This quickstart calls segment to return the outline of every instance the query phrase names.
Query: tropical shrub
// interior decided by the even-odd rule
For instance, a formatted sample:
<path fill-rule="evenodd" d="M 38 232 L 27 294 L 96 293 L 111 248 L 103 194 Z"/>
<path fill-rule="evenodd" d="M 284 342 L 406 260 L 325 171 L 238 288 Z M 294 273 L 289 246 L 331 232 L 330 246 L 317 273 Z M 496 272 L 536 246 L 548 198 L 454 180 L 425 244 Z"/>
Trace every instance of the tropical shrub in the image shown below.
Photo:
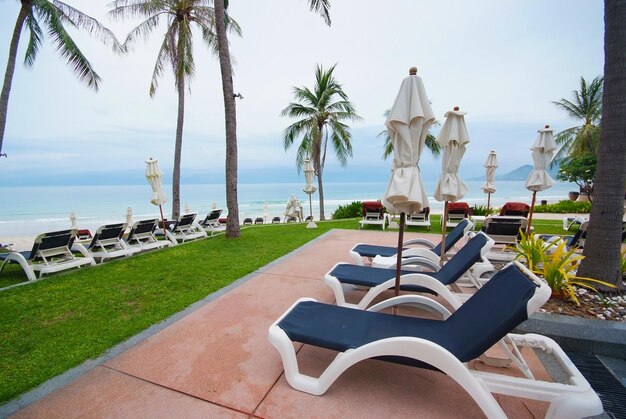
<path fill-rule="evenodd" d="M 533 212 L 536 213 L 591 213 L 591 202 L 582 202 L 566 200 L 562 200 L 557 203 L 544 205 L 536 205 Z"/>
<path fill-rule="evenodd" d="M 552 245 L 533 233 L 526 234 L 524 231 L 520 230 L 520 239 L 514 244 L 506 246 L 508 249 L 513 250 L 516 254 L 516 260 L 523 259 L 523 260 L 531 271 L 534 271 L 541 263 L 545 254 Z"/>
<path fill-rule="evenodd" d="M 498 211 L 492 207 L 488 209 L 487 206 L 481 205 L 474 205 L 471 209 L 473 215 L 480 216 L 487 216 L 495 213 Z"/>
<path fill-rule="evenodd" d="M 552 290 L 553 294 L 557 294 L 563 297 L 571 300 L 578 305 L 581 305 L 576 295 L 574 286 L 586 288 L 598 292 L 592 283 L 600 284 L 608 287 L 615 288 L 612 284 L 592 278 L 580 277 L 575 276 L 575 272 L 584 256 L 575 254 L 576 249 L 566 250 L 564 242 L 560 242 L 556 247 L 556 250 L 550 254 L 544 253 L 542 259 L 541 264 L 533 271 L 537 274 L 543 277 Z"/>
<path fill-rule="evenodd" d="M 332 219 L 336 219 L 357 218 L 362 216 L 362 202 L 358 201 L 355 201 L 351 203 L 343 206 L 342 205 L 338 206 L 338 207 L 332 215 Z"/>

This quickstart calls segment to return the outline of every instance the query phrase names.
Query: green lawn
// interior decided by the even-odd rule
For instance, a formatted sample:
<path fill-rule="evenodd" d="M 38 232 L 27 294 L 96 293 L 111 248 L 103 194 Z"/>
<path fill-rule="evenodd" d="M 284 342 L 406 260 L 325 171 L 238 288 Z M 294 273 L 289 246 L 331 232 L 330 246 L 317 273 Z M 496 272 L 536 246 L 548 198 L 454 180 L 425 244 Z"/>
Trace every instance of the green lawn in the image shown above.
<path fill-rule="evenodd" d="M 333 228 L 356 229 L 358 225 L 357 219 L 317 222 L 319 229 L 307 229 L 301 224 L 255 226 L 242 231 L 241 239 L 229 240 L 220 236 L 79 270 L 47 276 L 44 280 L 0 292 L 0 404 L 5 402 L 57 375 L 90 359 L 96 358 L 108 349 L 184 308 L 308 242 Z M 25 276 L 18 265 L 10 265 L 0 275 L 0 287 L 25 281 Z M 537 231 L 561 233 L 560 222 L 538 220 L 533 223 Z M 439 219 L 433 215 L 432 233 L 440 232 Z M 392 230 L 388 234 L 398 234 Z"/>

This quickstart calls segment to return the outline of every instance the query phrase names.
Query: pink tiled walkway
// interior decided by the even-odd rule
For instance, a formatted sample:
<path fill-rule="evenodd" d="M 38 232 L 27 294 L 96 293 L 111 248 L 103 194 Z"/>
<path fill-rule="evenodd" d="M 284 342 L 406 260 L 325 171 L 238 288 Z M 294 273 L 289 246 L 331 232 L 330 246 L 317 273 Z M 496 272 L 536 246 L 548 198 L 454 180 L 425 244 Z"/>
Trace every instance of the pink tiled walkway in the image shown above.
<path fill-rule="evenodd" d="M 263 269 L 252 279 L 180 320 L 134 347 L 18 413 L 17 417 L 101 418 L 106 417 L 248 417 L 253 416 L 273 418 L 281 417 L 480 417 L 483 413 L 454 381 L 439 373 L 376 361 L 365 361 L 348 370 L 324 396 L 313 396 L 293 390 L 285 381 L 279 356 L 266 339 L 268 326 L 298 298 L 307 296 L 326 302 L 334 302 L 331 291 L 322 281 L 323 274 L 339 261 L 350 261 L 347 252 L 356 242 L 394 245 L 397 234 L 369 231 L 334 231 L 275 265 Z M 497 398 L 509 416 L 518 418 L 544 416 L 545 405 L 507 397 Z M 320 372 L 334 355 L 327 351 L 307 346 L 301 349 L 299 356 L 303 372 Z M 407 233 L 407 238 L 418 236 Z"/>

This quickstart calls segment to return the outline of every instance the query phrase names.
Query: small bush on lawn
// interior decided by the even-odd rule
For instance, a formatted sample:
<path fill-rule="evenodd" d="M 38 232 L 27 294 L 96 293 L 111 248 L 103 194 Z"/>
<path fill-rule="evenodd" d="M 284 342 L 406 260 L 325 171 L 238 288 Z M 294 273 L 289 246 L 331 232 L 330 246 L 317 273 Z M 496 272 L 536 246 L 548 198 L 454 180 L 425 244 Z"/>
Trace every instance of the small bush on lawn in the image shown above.
<path fill-rule="evenodd" d="M 356 218 L 362 216 L 362 203 L 359 201 L 355 201 L 351 203 L 343 206 L 341 204 L 332 215 L 332 219 L 339 219 Z"/>
<path fill-rule="evenodd" d="M 492 208 L 487 209 L 487 206 L 481 205 L 474 205 L 471 209 L 473 215 L 480 216 L 487 216 L 496 213 L 496 209 Z"/>
<path fill-rule="evenodd" d="M 536 213 L 591 213 L 591 202 L 581 202 L 566 200 L 562 200 L 557 203 L 553 204 L 543 205 L 539 205 L 535 206 L 534 211 Z"/>

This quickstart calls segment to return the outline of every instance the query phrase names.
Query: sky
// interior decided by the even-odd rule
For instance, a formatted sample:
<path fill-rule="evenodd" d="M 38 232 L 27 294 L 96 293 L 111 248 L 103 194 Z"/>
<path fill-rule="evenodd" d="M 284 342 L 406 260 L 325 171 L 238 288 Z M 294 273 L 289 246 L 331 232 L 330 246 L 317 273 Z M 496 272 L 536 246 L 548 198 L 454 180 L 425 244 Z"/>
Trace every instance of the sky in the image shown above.
<path fill-rule="evenodd" d="M 243 37 L 230 36 L 231 53 L 235 60 L 234 88 L 245 97 L 237 102 L 237 126 L 240 181 L 248 183 L 304 181 L 295 166 L 295 147 L 285 152 L 281 132 L 294 121 L 279 114 L 291 102 L 293 87 L 313 87 L 315 67 L 337 65 L 335 75 L 363 119 L 352 124 L 353 157 L 343 169 L 329 152 L 324 179 L 328 181 L 383 181 L 389 177 L 391 160 L 381 160 L 383 140 L 377 136 L 384 128 L 384 112 L 392 106 L 399 87 L 411 66 L 417 67 L 438 120 L 443 123 L 444 113 L 458 105 L 465 115 L 470 141 L 460 169 L 461 177 L 480 177 L 489 150 L 497 151 L 501 174 L 532 162 L 529 149 L 539 129 L 548 124 L 557 132 L 577 124 L 551 103 L 579 88 L 581 75 L 589 81 L 603 72 L 603 2 L 599 0 L 453 0 L 442 2 L 419 0 L 334 0 L 331 9 L 332 27 L 327 27 L 320 16 L 310 11 L 306 0 L 232 0 L 230 14 L 242 27 Z M 144 182 L 145 159 L 152 157 L 159 160 L 166 184 L 171 182 L 176 124 L 177 98 L 171 73 L 166 72 L 153 99 L 148 93 L 152 72 L 165 27 L 164 21 L 145 42 L 139 41 L 131 52 L 122 57 L 82 31 L 69 31 L 103 80 L 97 94 L 78 81 L 47 37 L 32 69 L 22 65 L 29 34 L 23 31 L 11 93 L 3 151 L 9 158 L 0 158 L 0 177 L 5 185 L 108 184 Z M 218 59 L 205 50 L 196 36 L 196 75 L 187 94 L 181 171 L 184 183 L 222 183 L 224 178 L 225 138 L 222 90 Z M 99 20 L 122 40 L 139 20 L 112 21 L 107 15 L 108 0 L 65 0 L 69 4 Z M 0 0 L 0 68 L 5 69 L 9 43 L 19 8 L 18 0 Z M 438 178 L 441 162 L 425 153 L 420 164 L 425 181 Z"/>

